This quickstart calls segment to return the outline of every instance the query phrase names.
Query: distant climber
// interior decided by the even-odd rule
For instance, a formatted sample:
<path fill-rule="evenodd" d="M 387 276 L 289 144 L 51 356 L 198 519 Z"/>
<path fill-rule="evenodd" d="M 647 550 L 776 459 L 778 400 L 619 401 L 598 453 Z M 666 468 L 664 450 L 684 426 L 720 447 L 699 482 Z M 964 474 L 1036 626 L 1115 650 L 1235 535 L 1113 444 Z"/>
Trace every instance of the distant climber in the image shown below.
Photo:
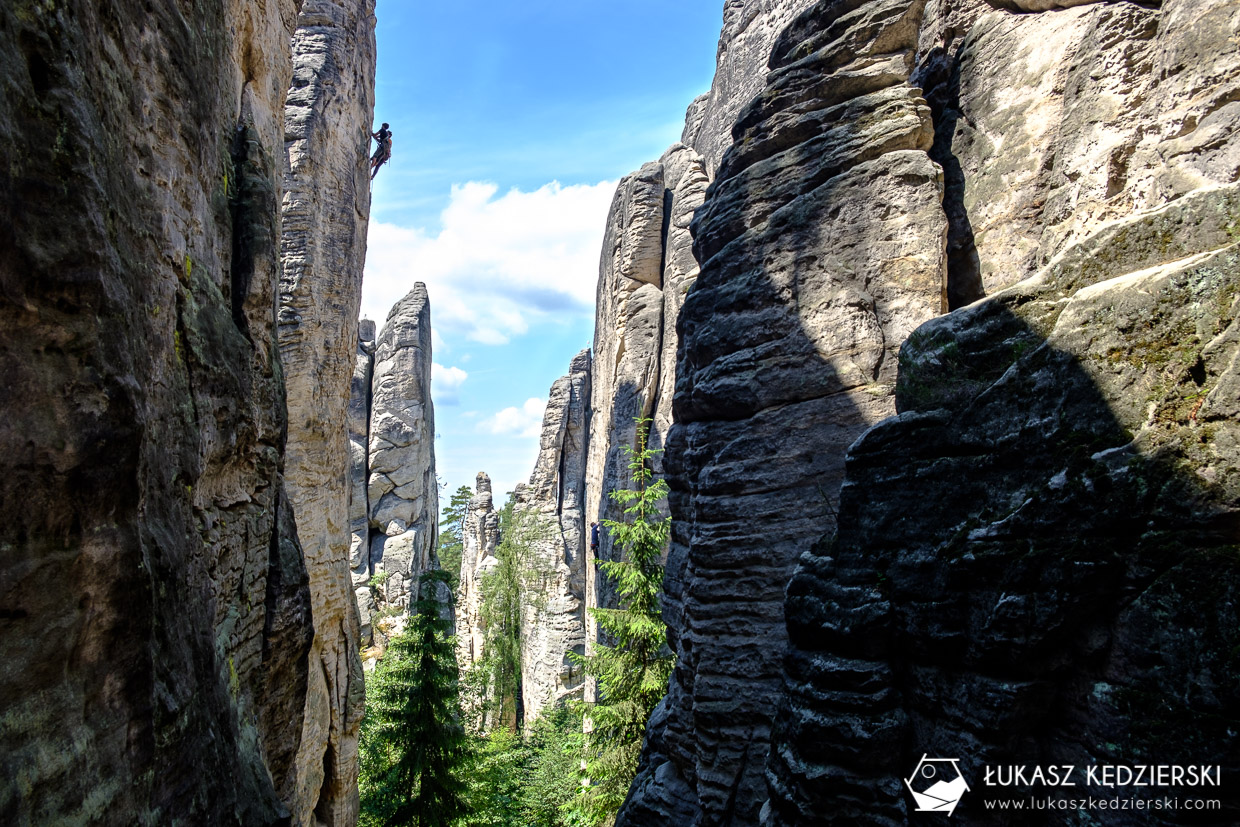
<path fill-rule="evenodd" d="M 379 168 L 391 158 L 392 134 L 387 123 L 383 123 L 380 129 L 376 132 L 371 133 L 371 137 L 377 141 L 377 147 L 371 159 L 372 179 L 376 176 Z"/>
<path fill-rule="evenodd" d="M 591 534 L 590 547 L 593 557 L 597 560 L 599 547 L 599 526 L 598 522 L 591 522 Z"/>

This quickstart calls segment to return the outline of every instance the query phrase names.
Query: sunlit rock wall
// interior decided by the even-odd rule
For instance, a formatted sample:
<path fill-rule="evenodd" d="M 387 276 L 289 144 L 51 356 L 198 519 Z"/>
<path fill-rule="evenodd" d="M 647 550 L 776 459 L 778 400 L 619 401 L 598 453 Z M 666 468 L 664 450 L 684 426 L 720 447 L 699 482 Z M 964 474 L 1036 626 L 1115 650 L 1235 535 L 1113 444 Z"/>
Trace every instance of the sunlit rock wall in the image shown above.
<path fill-rule="evenodd" d="M 371 383 L 375 349 L 376 327 L 372 320 L 363 319 L 359 321 L 358 339 L 355 352 L 348 409 L 349 463 L 349 517 L 350 539 L 349 564 L 359 618 L 359 645 L 364 648 L 372 646 L 374 641 L 373 625 L 376 608 L 370 585 L 368 471 L 368 454 Z"/>
<path fill-rule="evenodd" d="M 491 481 L 487 473 L 479 472 L 476 477 L 475 495 L 470 499 L 462 528 L 462 561 L 456 599 L 457 623 L 457 661 L 463 672 L 484 659 L 486 634 L 482 616 L 483 578 L 499 564 L 496 554 L 499 537 L 499 516 L 494 508 Z"/>
<path fill-rule="evenodd" d="M 813 0 L 724 0 L 723 19 L 716 56 L 716 68 L 709 91 L 692 102 L 688 110 L 681 141 L 702 155 L 708 175 L 714 177 L 726 149 L 732 144 L 732 127 L 741 109 L 763 89 L 772 47 L 777 37 L 799 12 L 812 4 Z"/>
<path fill-rule="evenodd" d="M 1237 568 L 1236 280 L 1240 272 L 1238 178 L 1239 4 L 1167 0 L 1158 8 L 1130 3 L 992 3 L 1029 10 L 1076 5 L 1035 15 L 965 8 L 952 43 L 925 51 L 920 73 L 936 113 L 935 156 L 946 168 L 952 283 L 989 297 L 918 328 L 901 351 L 897 416 L 868 431 L 849 451 L 836 532 L 810 547 L 788 589 L 788 694 L 769 761 L 768 824 L 854 823 L 905 824 L 913 804 L 900 784 L 923 754 L 961 756 L 966 779 L 978 778 L 984 764 L 1221 764 L 1223 777 L 1239 768 L 1233 739 L 1240 688 L 1235 677 Z M 987 823 L 986 789 L 977 784 L 954 815 L 965 823 Z M 1221 788 L 1216 823 L 1231 823 L 1240 813 L 1236 792 Z M 1098 812 L 1097 824 L 1133 824 L 1124 812 Z"/>
<path fill-rule="evenodd" d="M 419 576 L 431 568 L 438 539 L 438 497 L 434 453 L 434 414 L 431 396 L 432 348 L 430 305 L 425 285 L 419 282 L 392 308 L 376 342 L 371 386 L 367 496 L 369 511 L 369 572 L 380 581 L 373 590 L 379 619 L 372 619 L 372 636 L 386 638 L 402 630 L 417 592 Z"/>
<path fill-rule="evenodd" d="M 928 156 L 933 134 L 929 108 L 909 79 L 920 19 L 920 3 L 819 3 L 799 15 L 775 43 L 766 87 L 740 114 L 720 169 L 692 223 L 694 250 L 702 272 L 687 295 L 678 322 L 680 343 L 672 424 L 665 457 L 674 527 L 668 593 L 673 599 L 673 641 L 679 658 L 668 696 L 652 722 L 643 766 L 619 823 L 651 823 L 667 810 L 700 824 L 754 824 L 765 796 L 764 765 L 783 678 L 784 630 L 783 594 L 797 557 L 834 519 L 846 447 L 867 427 L 894 412 L 895 350 L 912 329 L 943 310 L 946 269 L 940 171 Z"/>
<path fill-rule="evenodd" d="M 591 385 L 591 361 L 589 350 L 580 352 L 570 363 L 569 373 L 552 384 L 543 421 L 539 455 L 527 486 L 520 487 L 514 510 L 518 530 L 531 540 L 527 596 L 522 605 L 522 695 L 525 721 L 533 721 L 547 707 L 582 695 L 584 676 L 569 654 L 584 654 L 586 637 L 585 590 L 589 530 L 584 520 L 585 472 Z"/>
<path fill-rule="evenodd" d="M 374 0 L 305 0 L 292 41 L 293 77 L 285 109 L 284 146 L 288 164 L 282 205 L 281 276 L 278 313 L 280 353 L 286 379 L 289 417 L 286 478 L 309 575 L 315 631 L 298 771 L 297 823 L 351 825 L 357 816 L 357 740 L 364 700 L 357 612 L 350 575 L 348 406 L 355 356 L 370 199 L 367 165 L 368 133 L 374 104 L 375 46 Z"/>

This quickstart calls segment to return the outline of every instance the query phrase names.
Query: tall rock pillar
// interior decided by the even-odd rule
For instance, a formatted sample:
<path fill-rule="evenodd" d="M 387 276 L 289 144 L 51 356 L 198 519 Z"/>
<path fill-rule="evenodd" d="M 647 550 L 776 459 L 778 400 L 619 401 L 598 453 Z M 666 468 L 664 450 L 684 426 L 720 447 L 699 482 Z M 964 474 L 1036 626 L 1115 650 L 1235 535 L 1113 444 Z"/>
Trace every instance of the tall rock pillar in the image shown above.
<path fill-rule="evenodd" d="M 283 206 L 282 271 L 279 301 L 279 342 L 288 391 L 288 486 L 309 574 L 315 630 L 304 726 L 297 765 L 298 783 L 295 819 L 298 824 L 352 824 L 357 815 L 357 737 L 364 704 L 357 615 L 348 565 L 350 551 L 347 412 L 353 369 L 370 199 L 366 155 L 374 95 L 375 51 L 373 0 L 305 0 L 292 42 L 294 74 L 285 109 L 285 151 L 288 159 Z"/>
<path fill-rule="evenodd" d="M 371 400 L 371 386 L 374 364 L 376 326 L 372 320 L 363 319 L 359 321 L 359 329 L 348 411 L 349 443 L 349 517 L 350 539 L 349 563 L 359 617 L 360 631 L 359 645 L 364 648 L 373 645 L 373 624 L 376 605 L 370 589 L 368 470 L 368 449 Z"/>
<path fill-rule="evenodd" d="M 637 445 L 637 418 L 651 418 L 649 445 L 661 451 L 671 420 L 672 391 L 675 383 L 676 319 L 683 301 L 698 273 L 688 224 L 701 203 L 708 183 L 704 160 L 693 150 L 677 143 L 658 161 L 647 164 L 620 182 L 610 210 L 600 264 L 588 424 L 589 437 L 584 472 L 583 526 L 600 519 L 623 519 L 622 510 L 609 498 L 612 491 L 631 486 L 627 449 Z M 614 587 L 599 577 L 596 564 L 585 566 L 587 606 L 614 606 Z M 600 559 L 616 559 L 617 553 L 605 529 L 600 534 Z M 596 639 L 595 623 L 587 617 L 588 639 Z M 662 456 L 655 456 L 655 472 L 662 476 Z M 586 699 L 593 700 L 593 681 L 587 682 Z"/>
<path fill-rule="evenodd" d="M 584 676 L 570 658 L 570 653 L 584 654 L 586 637 L 585 594 L 588 532 L 584 514 L 586 453 L 591 389 L 591 353 L 586 349 L 573 358 L 568 373 L 552 385 L 543 422 L 539 456 L 528 484 L 518 490 L 516 509 L 523 530 L 531 540 L 529 598 L 522 603 L 522 694 L 525 720 L 532 721 L 546 708 L 582 692 Z"/>
<path fill-rule="evenodd" d="M 470 500 L 462 531 L 463 548 L 458 591 L 456 598 L 457 614 L 458 664 L 463 672 L 481 660 L 484 654 L 485 632 L 481 617 L 481 582 L 483 575 L 497 565 L 496 551 L 499 540 L 499 515 L 494 511 L 491 480 L 485 472 L 478 472 L 476 479 L 476 493 Z"/>
<path fill-rule="evenodd" d="M 617 825 L 662 823 L 668 813 L 695 825 L 756 824 L 765 794 L 764 767 L 783 678 L 784 592 L 798 556 L 834 522 L 846 448 L 867 427 L 894 412 L 895 352 L 910 331 L 943 310 L 946 269 L 941 171 L 927 156 L 933 133 L 929 108 L 908 82 L 923 4 L 915 0 L 823 1 L 794 17 L 772 46 L 769 75 L 760 94 L 739 110 L 730 145 L 692 223 L 694 250 L 702 269 L 681 310 L 674 415 L 664 455 L 674 527 L 667 586 L 671 640 L 678 658 L 668 695 L 653 718 L 638 778 Z"/>
<path fill-rule="evenodd" d="M 415 599 L 419 576 L 431 568 L 438 537 L 438 498 L 434 452 L 434 414 L 431 396 L 432 352 L 430 306 L 425 285 L 419 282 L 391 310 L 376 343 L 372 381 L 367 496 L 369 511 L 369 573 L 383 576 L 377 592 L 380 612 L 389 608 L 395 613 L 387 632 L 398 633 Z"/>
<path fill-rule="evenodd" d="M 954 815 L 957 821 L 982 824 L 1014 791 L 979 783 L 991 766 L 1076 766 L 1068 783 L 1087 784 L 1082 767 L 1188 763 L 1236 767 L 1240 707 L 1237 540 L 1240 521 L 1240 325 L 1237 320 L 1240 273 L 1240 5 L 1232 0 L 1166 0 L 1160 4 L 996 1 L 954 4 L 958 15 L 942 26 L 947 3 L 928 4 L 921 42 L 942 38 L 918 70 L 937 119 L 934 156 L 945 167 L 951 277 L 981 299 L 920 326 L 901 348 L 897 415 L 870 428 L 849 447 L 835 533 L 806 549 L 787 591 L 788 675 L 767 769 L 769 827 L 809 824 L 826 811 L 838 822 L 901 826 L 921 817 L 902 782 L 924 756 L 960 756 L 959 770 L 973 786 Z M 1240 796 L 1223 781 L 1209 820 L 1222 824 L 1240 819 Z M 1176 817 L 1098 812 L 1089 815 L 1100 824 L 1176 821 Z"/>

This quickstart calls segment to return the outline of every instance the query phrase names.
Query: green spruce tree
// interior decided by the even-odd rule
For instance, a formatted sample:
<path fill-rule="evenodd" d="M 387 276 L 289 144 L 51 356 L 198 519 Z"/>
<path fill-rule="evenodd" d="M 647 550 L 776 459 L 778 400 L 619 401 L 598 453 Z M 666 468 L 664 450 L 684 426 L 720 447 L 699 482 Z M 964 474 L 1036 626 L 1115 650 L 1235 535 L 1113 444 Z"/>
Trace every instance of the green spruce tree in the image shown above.
<path fill-rule="evenodd" d="M 451 496 L 449 503 L 443 508 L 441 520 L 439 524 L 439 540 L 437 554 L 441 567 L 448 575 L 448 583 L 455 595 L 457 590 L 464 547 L 463 533 L 465 520 L 473 494 L 469 486 L 460 486 Z"/>
<path fill-rule="evenodd" d="M 467 812 L 464 776 L 469 758 L 458 693 L 458 669 L 444 604 L 437 597 L 447 579 L 444 572 L 436 569 L 421 576 L 415 611 L 405 632 L 392 639 L 368 689 L 367 711 L 362 730 L 361 824 L 389 827 L 449 827 Z"/>
<path fill-rule="evenodd" d="M 620 560 L 600 562 L 600 570 L 615 583 L 620 608 L 590 608 L 607 644 L 595 643 L 587 657 L 578 659 L 587 673 L 598 680 L 599 701 L 586 711 L 593 726 L 587 740 L 587 774 L 589 783 L 571 806 L 590 825 L 610 824 L 623 802 L 636 771 L 647 720 L 665 693 L 675 659 L 667 643 L 660 602 L 664 573 L 662 558 L 670 532 L 670 518 L 659 515 L 658 502 L 668 494 L 665 481 L 655 480 L 650 461 L 657 452 L 648 447 L 649 419 L 638 419 L 638 448 L 628 450 L 633 488 L 611 492 L 611 498 L 624 506 L 625 521 L 602 520 L 622 554 Z"/>

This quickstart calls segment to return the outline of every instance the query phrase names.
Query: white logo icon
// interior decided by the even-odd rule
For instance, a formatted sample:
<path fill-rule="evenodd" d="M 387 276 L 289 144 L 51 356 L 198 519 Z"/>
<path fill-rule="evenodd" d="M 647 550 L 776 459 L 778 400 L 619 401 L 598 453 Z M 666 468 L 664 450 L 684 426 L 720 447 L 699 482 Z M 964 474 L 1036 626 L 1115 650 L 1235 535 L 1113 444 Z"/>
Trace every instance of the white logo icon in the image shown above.
<path fill-rule="evenodd" d="M 958 759 L 930 758 L 924 754 L 922 759 L 905 783 L 917 804 L 917 811 L 945 813 L 951 815 L 963 794 L 969 788 L 958 766 Z"/>

